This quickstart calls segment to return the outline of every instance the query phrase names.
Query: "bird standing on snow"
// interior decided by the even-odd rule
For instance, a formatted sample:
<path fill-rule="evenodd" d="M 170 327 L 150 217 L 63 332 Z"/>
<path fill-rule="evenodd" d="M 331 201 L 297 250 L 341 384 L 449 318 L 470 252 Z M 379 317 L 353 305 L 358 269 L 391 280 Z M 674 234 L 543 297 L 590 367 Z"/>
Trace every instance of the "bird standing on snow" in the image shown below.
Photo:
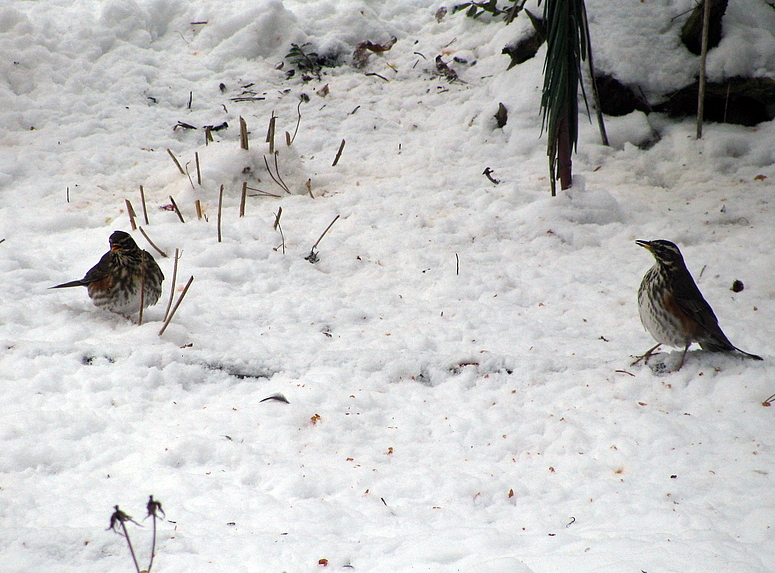
<path fill-rule="evenodd" d="M 146 308 L 157 303 L 161 294 L 164 275 L 151 254 L 139 248 L 128 233 L 116 230 L 109 238 L 110 249 L 95 266 L 90 269 L 82 279 L 61 284 L 50 288 L 64 288 L 80 286 L 86 286 L 90 297 L 95 305 L 113 312 L 127 316 L 139 312 L 141 307 Z"/>
<path fill-rule="evenodd" d="M 644 241 L 639 240 L 635 243 L 649 250 L 656 259 L 655 265 L 645 274 L 638 292 L 639 312 L 642 324 L 658 343 L 632 364 L 648 358 L 662 344 L 685 348 L 678 369 L 682 366 L 688 348 L 692 342 L 698 342 L 703 350 L 715 352 L 736 352 L 760 361 L 761 357 L 741 350 L 732 344 L 720 328 L 713 310 L 703 297 L 685 264 L 681 252 L 675 244 L 667 240 Z"/>

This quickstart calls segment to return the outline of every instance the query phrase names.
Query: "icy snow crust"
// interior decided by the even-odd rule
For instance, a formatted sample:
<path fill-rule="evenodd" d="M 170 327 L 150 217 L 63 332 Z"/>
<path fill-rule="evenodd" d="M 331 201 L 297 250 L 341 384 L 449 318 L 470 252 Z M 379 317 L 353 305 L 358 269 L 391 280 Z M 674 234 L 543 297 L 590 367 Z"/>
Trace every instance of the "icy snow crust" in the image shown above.
<path fill-rule="evenodd" d="M 0 252 L 4 303 L 0 308 L 0 570 L 21 573 L 131 571 L 125 540 L 106 529 L 114 504 L 141 521 L 150 493 L 164 505 L 153 571 L 570 572 L 768 572 L 773 566 L 775 409 L 761 405 L 775 391 L 773 287 L 773 124 L 752 128 L 706 124 L 704 141 L 694 141 L 694 124 L 638 114 L 609 121 L 613 147 L 602 147 L 594 124 L 582 120 L 574 189 L 550 199 L 539 109 L 543 55 L 508 71 L 501 48 L 529 30 L 524 16 L 509 27 L 450 13 L 437 23 L 438 1 L 83 1 L 11 2 L 0 8 Z M 653 261 L 634 239 L 675 240 L 731 341 L 766 358 L 762 363 L 692 351 L 679 372 L 665 373 L 629 363 L 653 343 L 637 320 L 636 287 Z M 182 249 L 177 289 L 192 275 L 195 282 L 163 337 L 158 336 L 171 284 L 172 260 L 156 256 L 167 278 L 163 299 L 139 326 L 92 306 L 84 290 L 47 291 L 48 286 L 81 277 L 104 254 L 112 230 L 129 230 L 125 198 L 140 212 L 139 185 L 149 200 L 148 234 L 167 253 Z M 698 59 L 676 48 L 675 32 L 691 1 L 588 1 L 599 66 L 662 94 L 692 79 Z M 773 75 L 773 9 L 760 2 L 743 0 L 730 5 L 722 46 L 709 57 L 710 75 Z M 293 43 L 311 42 L 318 53 L 343 54 L 344 64 L 307 83 L 276 69 Z M 291 194 L 283 192 L 266 173 L 266 129 L 273 112 L 277 117 L 278 166 Z M 358 41 L 387 42 L 393 35 L 397 44 L 358 72 L 346 63 Z M 150 519 L 129 526 L 141 566 L 148 562 Z M 241 183 L 282 196 L 248 198 L 245 218 L 238 218 Z M 463 81 L 450 83 L 432 72 L 439 53 Z M 319 263 L 304 260 L 317 238 L 337 214 L 340 218 L 318 246 Z M 217 196 L 224 184 L 223 242 L 216 241 Z M 308 94 L 296 139 L 287 147 L 301 93 Z M 239 116 L 250 129 L 250 151 L 239 149 Z M 206 147 L 202 126 L 229 123 Z M 507 126 L 498 130 L 493 117 L 501 101 L 509 111 Z M 260 101 L 233 102 L 248 83 Z M 662 138 L 646 152 L 634 147 L 656 131 Z M 281 206 L 285 253 L 273 224 Z M 165 150 L 173 151 L 192 177 L 181 175 Z M 187 221 L 164 209 L 171 195 Z M 196 184 L 194 152 L 199 152 L 203 184 Z M 342 138 L 347 142 L 337 167 L 331 165 Z M 670 348 L 653 360 L 675 360 L 678 351 Z M 193 205 L 201 200 L 207 219 L 197 220 Z M 735 278 L 745 283 L 742 293 L 729 290 Z M 261 400 L 280 392 L 290 403 Z M 199 128 L 172 130 L 179 121 Z"/>

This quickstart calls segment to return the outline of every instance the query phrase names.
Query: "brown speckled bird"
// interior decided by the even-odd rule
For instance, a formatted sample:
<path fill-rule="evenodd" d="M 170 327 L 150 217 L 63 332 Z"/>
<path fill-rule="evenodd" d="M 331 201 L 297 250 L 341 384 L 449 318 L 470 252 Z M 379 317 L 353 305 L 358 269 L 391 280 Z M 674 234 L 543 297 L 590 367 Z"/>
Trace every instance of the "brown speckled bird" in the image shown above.
<path fill-rule="evenodd" d="M 703 350 L 715 352 L 736 352 L 753 359 L 763 360 L 758 356 L 741 350 L 732 344 L 720 328 L 713 310 L 703 297 L 685 264 L 681 252 L 674 243 L 665 240 L 643 241 L 639 240 L 635 243 L 649 250 L 656 259 L 655 265 L 645 274 L 638 292 L 639 312 L 642 324 L 658 343 L 632 364 L 648 358 L 662 344 L 685 348 L 678 369 L 682 366 L 687 350 L 692 342 L 698 342 Z"/>
<path fill-rule="evenodd" d="M 116 230 L 109 238 L 110 249 L 95 266 L 90 269 L 82 279 L 61 284 L 50 288 L 64 288 L 80 286 L 86 286 L 90 297 L 95 305 L 121 315 L 129 316 L 139 312 L 141 307 L 146 308 L 157 303 L 161 294 L 164 275 L 151 254 L 139 248 L 128 233 Z"/>

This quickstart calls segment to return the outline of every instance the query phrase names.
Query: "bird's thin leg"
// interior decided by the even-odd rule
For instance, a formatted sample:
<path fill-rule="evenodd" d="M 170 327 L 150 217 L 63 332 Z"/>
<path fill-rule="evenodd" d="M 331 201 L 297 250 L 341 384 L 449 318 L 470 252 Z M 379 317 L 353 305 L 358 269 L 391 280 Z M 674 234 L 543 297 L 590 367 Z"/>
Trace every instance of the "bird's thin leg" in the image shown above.
<path fill-rule="evenodd" d="M 680 362 L 678 366 L 675 370 L 676 371 L 680 370 L 684 363 L 685 358 L 689 347 L 691 343 L 690 341 L 689 343 L 687 343 L 682 354 Z"/>
<path fill-rule="evenodd" d="M 630 364 L 633 366 L 637 364 L 643 360 L 645 364 L 656 349 L 657 350 L 661 345 L 661 343 L 658 343 L 647 351 L 642 355 L 638 356 L 635 361 Z"/>

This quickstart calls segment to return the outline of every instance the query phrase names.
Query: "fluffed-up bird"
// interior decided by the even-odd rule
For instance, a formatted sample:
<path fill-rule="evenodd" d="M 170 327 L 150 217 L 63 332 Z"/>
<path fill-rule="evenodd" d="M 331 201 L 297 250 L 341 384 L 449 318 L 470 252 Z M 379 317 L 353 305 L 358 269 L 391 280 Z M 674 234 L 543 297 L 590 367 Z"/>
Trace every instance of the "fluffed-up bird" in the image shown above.
<path fill-rule="evenodd" d="M 139 312 L 141 307 L 146 308 L 157 303 L 161 294 L 164 275 L 151 254 L 139 248 L 131 236 L 124 231 L 115 231 L 109 238 L 110 249 L 95 266 L 90 269 L 82 279 L 60 284 L 50 288 L 55 289 L 82 286 L 87 287 L 88 294 L 96 306 L 126 316 L 132 315 Z"/>

